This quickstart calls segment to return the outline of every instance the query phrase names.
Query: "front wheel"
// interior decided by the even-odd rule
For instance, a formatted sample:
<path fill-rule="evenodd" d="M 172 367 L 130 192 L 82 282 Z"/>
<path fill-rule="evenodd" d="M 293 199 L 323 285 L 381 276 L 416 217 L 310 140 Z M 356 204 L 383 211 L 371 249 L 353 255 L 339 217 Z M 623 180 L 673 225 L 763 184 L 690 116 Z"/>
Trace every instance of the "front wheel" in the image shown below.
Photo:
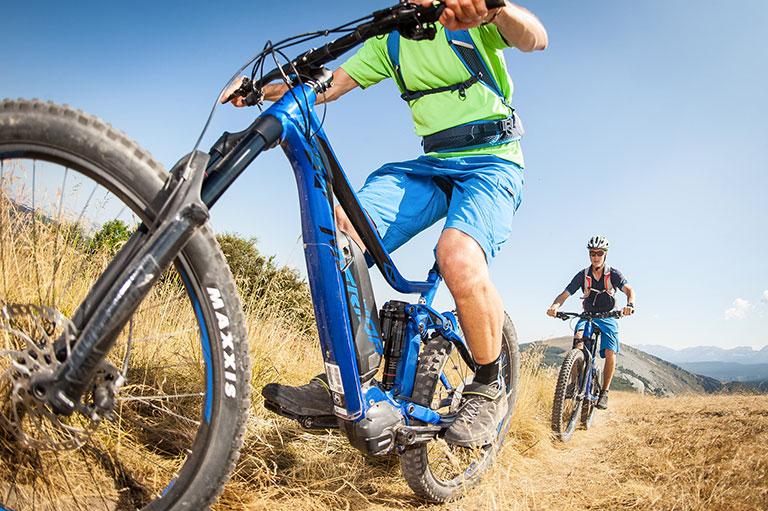
<path fill-rule="evenodd" d="M 561 366 L 556 386 L 551 422 L 553 432 L 557 438 L 564 442 L 569 441 L 577 426 L 581 410 L 582 402 L 579 396 L 584 368 L 584 353 L 578 349 L 572 349 L 567 354 Z"/>
<path fill-rule="evenodd" d="M 68 339 L 76 339 L 78 320 L 74 314 L 121 246 L 140 239 L 135 229 L 142 222 L 150 225 L 156 217 L 158 204 L 152 203 L 168 175 L 152 157 L 121 133 L 96 118 L 66 106 L 37 101 L 7 100 L 0 102 L 0 440 L 0 509 L 113 510 L 204 510 L 216 499 L 235 463 L 245 430 L 250 374 L 243 317 L 233 280 L 211 228 L 206 224 L 193 237 L 143 301 L 106 356 L 83 399 L 83 406 L 70 417 L 59 416 L 31 395 L 29 382 L 35 374 L 55 371 L 68 356 Z"/>
<path fill-rule="evenodd" d="M 520 368 L 520 359 L 515 328 L 509 317 L 505 315 L 501 351 L 501 373 L 505 382 L 508 411 L 498 426 L 499 433 L 494 443 L 480 448 L 470 449 L 448 445 L 442 438 L 407 449 L 400 457 L 402 473 L 412 490 L 421 497 L 433 502 L 448 502 L 461 496 L 472 486 L 477 483 L 482 475 L 491 465 L 508 431 L 516 402 Z M 474 375 L 450 342 L 438 336 L 429 341 L 420 355 L 412 396 L 414 402 L 432 408 L 442 415 L 456 414 L 464 386 L 472 381 Z"/>
<path fill-rule="evenodd" d="M 601 388 L 602 376 L 599 368 L 595 368 L 591 385 L 590 393 L 591 399 L 585 399 L 582 407 L 581 420 L 582 427 L 587 430 L 589 430 L 594 420 L 595 406 L 601 392 Z"/>

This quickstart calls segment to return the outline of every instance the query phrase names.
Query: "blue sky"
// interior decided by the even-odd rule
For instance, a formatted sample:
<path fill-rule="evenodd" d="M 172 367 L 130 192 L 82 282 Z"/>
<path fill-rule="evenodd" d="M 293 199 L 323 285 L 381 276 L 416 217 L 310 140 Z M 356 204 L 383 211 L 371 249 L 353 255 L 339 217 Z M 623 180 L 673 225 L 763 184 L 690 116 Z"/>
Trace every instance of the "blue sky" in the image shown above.
<path fill-rule="evenodd" d="M 613 244 L 608 263 L 623 271 L 637 291 L 638 314 L 622 321 L 623 341 L 680 347 L 708 344 L 724 347 L 768 345 L 768 202 L 768 46 L 763 38 L 768 21 L 768 3 L 760 0 L 682 2 L 653 0 L 642 2 L 525 2 L 549 29 L 550 49 L 532 55 L 509 50 L 506 59 L 516 86 L 514 103 L 525 120 L 526 190 L 512 236 L 491 268 L 493 275 L 523 341 L 568 333 L 567 325 L 544 316 L 546 308 L 576 272 L 588 264 L 584 243 L 594 232 L 607 235 Z M 191 149 L 216 94 L 228 77 L 267 40 L 333 26 L 389 4 L 381 1 L 294 2 L 281 4 L 258 2 L 226 8 L 214 2 L 140 2 L 106 5 L 102 2 L 15 2 L 4 6 L 0 46 L 0 97 L 37 97 L 70 104 L 97 115 L 129 134 L 167 166 Z M 406 107 L 389 81 L 362 92 L 358 90 L 329 106 L 326 129 L 352 183 L 360 186 L 367 174 L 385 162 L 416 158 L 420 148 Z M 257 237 L 262 250 L 295 267 L 304 267 L 295 185 L 289 165 L 278 149 L 256 162 L 212 213 L 216 229 Z M 436 226 L 393 255 L 406 277 L 423 277 L 439 231 Z M 208 143 L 224 130 L 237 131 L 248 125 L 257 111 L 219 110 Z M 377 278 L 380 303 L 392 296 Z M 573 310 L 579 305 L 574 297 L 563 308 Z M 444 292 L 439 303 L 450 306 Z"/>

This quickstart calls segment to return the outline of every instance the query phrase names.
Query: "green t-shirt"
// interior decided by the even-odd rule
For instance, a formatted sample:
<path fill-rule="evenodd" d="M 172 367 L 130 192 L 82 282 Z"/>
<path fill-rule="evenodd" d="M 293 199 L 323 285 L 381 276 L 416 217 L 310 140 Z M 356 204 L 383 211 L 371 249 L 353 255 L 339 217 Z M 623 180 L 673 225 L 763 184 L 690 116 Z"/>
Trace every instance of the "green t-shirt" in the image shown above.
<path fill-rule="evenodd" d="M 476 83 L 466 90 L 466 99 L 461 99 L 457 91 L 431 94 L 410 103 L 416 134 L 421 137 L 473 121 L 502 119 L 509 116 L 510 112 L 497 95 L 482 83 Z M 416 41 L 400 38 L 400 60 L 401 72 L 409 90 L 415 91 L 431 89 L 461 83 L 470 78 L 470 73 L 457 57 L 447 40 L 444 27 L 437 23 L 438 32 L 434 40 Z M 387 52 L 387 36 L 370 39 L 348 60 L 341 67 L 364 89 L 388 78 L 395 79 L 395 71 Z M 471 36 L 507 100 L 510 104 L 514 85 L 507 71 L 503 50 L 507 45 L 495 25 L 490 24 L 468 30 Z M 522 151 L 518 140 L 507 144 L 448 153 L 432 153 L 428 155 L 442 158 L 472 155 L 495 155 L 524 166 Z"/>

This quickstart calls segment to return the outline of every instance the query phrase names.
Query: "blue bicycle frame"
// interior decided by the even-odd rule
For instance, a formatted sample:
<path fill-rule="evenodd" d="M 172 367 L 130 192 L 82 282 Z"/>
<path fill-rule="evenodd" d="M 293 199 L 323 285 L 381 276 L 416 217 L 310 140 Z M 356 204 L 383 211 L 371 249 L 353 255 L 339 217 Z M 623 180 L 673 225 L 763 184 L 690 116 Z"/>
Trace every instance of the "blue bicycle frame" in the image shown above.
<path fill-rule="evenodd" d="M 442 279 L 435 264 L 425 281 L 409 281 L 401 275 L 382 243 L 381 238 L 363 210 L 333 151 L 314 109 L 316 91 L 307 85 L 298 85 L 260 115 L 246 136 L 223 162 L 212 158 L 202 192 L 203 201 L 210 207 L 238 175 L 268 146 L 271 139 L 279 140 L 293 168 L 298 187 L 303 237 L 308 276 L 323 356 L 331 387 L 335 395 L 335 415 L 347 420 L 358 421 L 364 418 L 368 409 L 379 401 L 386 401 L 398 408 L 407 422 L 412 419 L 432 424 L 440 424 L 451 420 L 441 417 L 431 409 L 407 401 L 412 391 L 422 339 L 431 331 L 436 331 L 454 344 L 470 366 L 474 367 L 468 347 L 457 331 L 456 317 L 451 313 L 439 313 L 430 306 Z M 387 391 L 374 385 L 364 391 L 361 383 L 350 311 L 358 311 L 360 307 L 350 307 L 350 300 L 357 302 L 358 297 L 346 293 L 343 271 L 345 262 L 338 245 L 334 216 L 334 196 L 338 199 L 364 243 L 371 263 L 377 266 L 390 286 L 401 293 L 420 294 L 418 303 L 405 307 L 408 318 L 406 333 L 393 387 Z M 378 325 L 371 324 L 370 318 L 359 317 L 360 321 L 367 322 L 368 333 L 381 356 L 381 340 Z M 333 373 L 339 374 L 340 382 L 333 381 Z M 279 132 L 279 136 L 267 135 L 270 130 Z"/>

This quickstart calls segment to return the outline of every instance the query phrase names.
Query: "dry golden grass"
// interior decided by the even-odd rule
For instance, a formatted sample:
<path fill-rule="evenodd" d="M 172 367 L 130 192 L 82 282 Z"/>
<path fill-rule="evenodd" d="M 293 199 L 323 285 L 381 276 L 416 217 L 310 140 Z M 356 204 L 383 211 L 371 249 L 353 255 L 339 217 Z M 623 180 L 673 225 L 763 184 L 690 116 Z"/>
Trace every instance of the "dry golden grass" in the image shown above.
<path fill-rule="evenodd" d="M 222 510 L 430 509 L 505 510 L 564 509 L 666 509 L 671 510 L 768 509 L 768 396 L 694 396 L 660 399 L 617 393 L 612 394 L 610 411 L 599 413 L 591 431 L 578 431 L 568 445 L 553 441 L 548 428 L 555 377 L 553 369 L 540 369 L 541 353 L 529 352 L 523 358 L 519 395 L 510 433 L 496 465 L 462 500 L 445 506 L 429 506 L 415 497 L 402 479 L 397 457 L 371 458 L 356 451 L 337 432 L 311 433 L 264 410 L 258 390 L 270 380 L 299 385 L 322 369 L 316 340 L 293 330 L 268 303 L 260 303 L 246 309 L 253 373 L 253 406 L 241 459 L 216 508 Z M 137 318 L 134 335 L 139 337 L 150 332 L 169 332 L 167 341 L 136 350 L 132 358 L 133 373 L 124 391 L 131 393 L 182 393 L 193 387 L 202 367 L 199 346 L 189 305 L 179 294 L 178 283 L 168 282 L 152 292 Z M 77 275 L 82 278 L 53 284 L 62 311 L 70 314 L 105 261 L 66 247 L 71 244 L 52 226 L 38 225 L 34 236 L 40 249 L 37 255 L 30 254 L 31 232 L 2 210 L 4 230 L 0 233 L 6 282 L 2 283 L 7 301 L 32 301 L 39 287 L 25 260 L 35 257 L 41 275 L 49 275 L 56 263 L 62 275 Z M 103 425 L 96 438 L 106 458 L 97 453 L 77 451 L 62 457 L 65 465 L 82 482 L 88 477 L 107 482 L 116 469 L 108 458 L 113 456 L 151 488 L 162 488 L 179 461 L 171 455 L 159 453 L 150 444 L 158 439 L 146 431 L 170 436 L 186 429 L 182 422 L 147 423 L 147 415 L 122 410 L 119 417 L 138 421 Z M 167 411 L 187 416 L 199 409 L 200 401 L 193 399 Z M 0 485 L 9 479 L 15 466 L 0 466 Z M 84 466 L 93 459 L 101 460 L 95 469 Z M 17 484 L 30 475 L 19 469 Z M 93 502 L 100 503 L 106 496 L 93 493 Z M 163 366 L 162 374 L 151 373 L 152 366 Z M 68 492 L 60 480 L 55 491 Z M 110 502 L 118 496 L 106 495 Z"/>

